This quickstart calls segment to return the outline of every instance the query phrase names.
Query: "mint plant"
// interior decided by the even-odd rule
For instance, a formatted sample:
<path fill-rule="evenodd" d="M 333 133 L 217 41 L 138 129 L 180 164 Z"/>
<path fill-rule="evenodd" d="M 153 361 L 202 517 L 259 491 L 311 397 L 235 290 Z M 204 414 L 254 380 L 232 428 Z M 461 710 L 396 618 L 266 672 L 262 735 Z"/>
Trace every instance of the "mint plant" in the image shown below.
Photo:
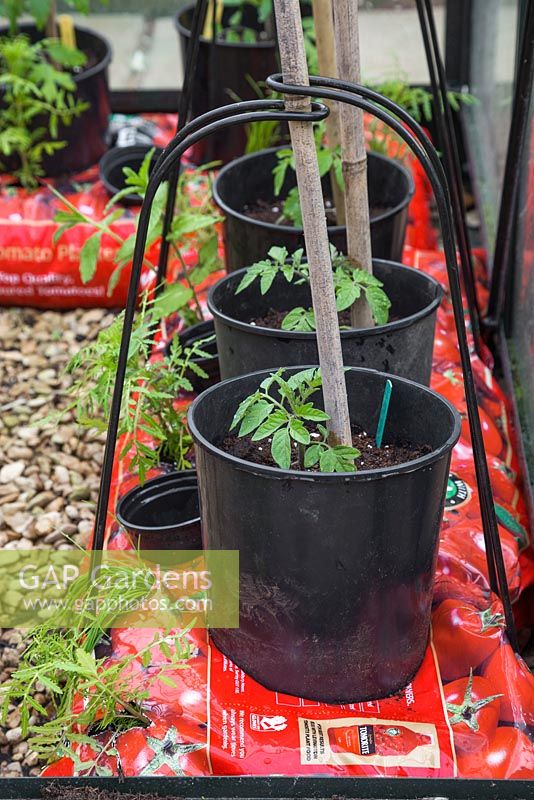
<path fill-rule="evenodd" d="M 355 461 L 360 455 L 360 451 L 353 447 L 329 444 L 327 428 L 320 423 L 329 421 L 328 414 L 316 407 L 310 399 L 322 386 L 321 372 L 318 368 L 304 370 L 284 380 L 284 369 L 275 372 L 261 382 L 259 389 L 241 402 L 230 425 L 230 431 L 237 430 L 238 437 L 251 436 L 251 442 L 260 442 L 269 438 L 272 458 L 281 469 L 289 470 L 296 456 L 299 469 L 310 469 L 317 465 L 324 472 L 351 472 L 356 470 Z M 277 397 L 273 395 L 272 390 L 276 390 Z"/>
<path fill-rule="evenodd" d="M 363 294 L 371 312 L 376 325 L 385 325 L 388 320 L 391 303 L 383 289 L 383 284 L 373 275 L 352 265 L 348 258 L 331 246 L 331 254 L 337 313 L 349 309 Z M 290 256 L 286 248 L 273 246 L 268 253 L 269 258 L 260 261 L 248 267 L 236 290 L 236 295 L 258 280 L 261 294 L 266 296 L 279 273 L 290 283 L 298 284 L 309 283 L 309 269 L 307 263 L 303 261 L 303 250 L 299 249 Z M 282 322 L 282 329 L 290 331 L 316 331 L 314 309 L 298 307 L 289 311 Z"/>
<path fill-rule="evenodd" d="M 58 139 L 59 124 L 68 125 L 89 106 L 75 98 L 75 82 L 67 70 L 83 66 L 86 61 L 85 54 L 65 47 L 55 39 L 44 39 L 34 44 L 23 34 L 12 38 L 0 37 L 0 84 L 3 88 L 3 98 L 0 110 L 0 157 L 6 170 L 9 165 L 5 160 L 15 157 L 16 165 L 12 173 L 25 188 L 36 187 L 38 177 L 44 174 L 42 164 L 44 155 L 51 155 L 65 147 L 66 142 Z"/>

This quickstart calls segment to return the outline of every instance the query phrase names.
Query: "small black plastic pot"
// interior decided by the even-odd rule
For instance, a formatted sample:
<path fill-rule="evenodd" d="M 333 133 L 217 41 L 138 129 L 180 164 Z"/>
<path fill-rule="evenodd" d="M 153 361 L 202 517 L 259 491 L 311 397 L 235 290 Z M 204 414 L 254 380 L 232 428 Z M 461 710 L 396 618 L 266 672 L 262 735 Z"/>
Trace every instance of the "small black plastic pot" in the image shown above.
<path fill-rule="evenodd" d="M 207 373 L 208 378 L 203 378 L 195 374 L 193 371 L 189 370 L 186 376 L 190 381 L 195 392 L 199 393 L 220 381 L 220 371 L 216 340 L 202 345 L 202 349 L 206 352 L 211 354 L 211 358 L 196 358 L 192 359 L 197 365 Z M 190 347 L 199 341 L 215 335 L 214 321 L 210 319 L 194 325 L 184 330 L 178 334 L 182 347 Z M 168 353 L 172 342 L 168 342 L 166 349 L 167 354 Z"/>
<path fill-rule="evenodd" d="M 237 295 L 236 290 L 246 270 L 239 270 L 221 279 L 211 288 L 208 298 L 208 308 L 214 319 L 221 375 L 225 379 L 268 368 L 277 368 L 281 365 L 295 365 L 318 362 L 318 354 L 315 332 L 283 331 L 250 324 L 251 320 L 261 318 L 271 309 L 287 311 L 297 307 L 312 307 L 310 285 L 289 284 L 283 276 L 278 276 L 267 294 L 262 296 L 258 280 Z M 443 294 L 441 286 L 435 279 L 416 269 L 391 262 L 374 259 L 373 266 L 375 276 L 383 282 L 385 291 L 392 302 L 390 317 L 395 320 L 384 325 L 363 329 L 341 330 L 344 365 L 378 369 L 428 385 L 430 381 L 436 314 Z"/>
<path fill-rule="evenodd" d="M 245 210 L 256 204 L 258 200 L 271 203 L 275 200 L 272 171 L 277 162 L 276 152 L 280 148 L 272 148 L 238 158 L 220 170 L 214 183 L 213 196 L 225 217 L 223 230 L 226 268 L 228 272 L 248 266 L 265 257 L 272 246 L 284 246 L 291 253 L 305 245 L 303 229 L 261 221 L 246 215 Z M 408 217 L 408 206 L 415 190 L 412 176 L 406 168 L 396 161 L 375 153 L 367 153 L 369 207 L 385 209 L 370 221 L 372 252 L 374 257 L 401 261 Z M 347 246 L 345 226 L 328 226 L 329 239 L 338 251 L 346 253 Z M 296 184 L 295 171 L 288 169 L 280 195 L 282 200 Z M 323 190 L 326 196 L 330 194 L 330 179 L 328 175 L 323 178 Z"/>
<path fill-rule="evenodd" d="M 144 550 L 198 550 L 202 548 L 201 537 L 198 488 L 196 474 L 194 470 L 179 472 L 172 472 L 150 480 L 132 489 L 119 500 L 116 510 L 116 516 L 119 523 L 131 536 L 133 544 Z"/>
<path fill-rule="evenodd" d="M 125 178 L 123 170 L 127 166 L 137 173 L 149 151 L 154 150 L 151 165 L 151 169 L 162 152 L 161 148 L 154 148 L 148 145 L 133 145 L 131 146 L 110 148 L 101 159 L 99 163 L 100 178 L 111 196 L 126 188 Z M 133 192 L 121 198 L 122 205 L 140 205 L 143 198 L 138 194 Z"/>
<path fill-rule="evenodd" d="M 52 155 L 43 157 L 43 169 L 47 178 L 80 172 L 97 163 L 107 149 L 106 138 L 111 107 L 108 79 L 108 69 L 112 56 L 112 49 L 109 41 L 99 34 L 92 30 L 76 26 L 76 35 L 77 47 L 89 56 L 89 65 L 73 77 L 76 87 L 76 98 L 89 104 L 88 108 L 69 125 L 59 124 L 57 140 L 67 142 L 66 146 Z M 20 32 L 27 34 L 33 43 L 44 37 L 33 24 L 23 24 L 19 26 Z M 36 126 L 47 125 L 46 121 L 39 117 L 34 120 Z M 0 29 L 0 37 L 8 34 L 8 27 L 3 25 Z M 17 165 L 13 163 L 12 168 L 16 169 Z"/>
<path fill-rule="evenodd" d="M 330 703 L 356 702 L 389 696 L 410 682 L 422 662 L 428 640 L 436 556 L 452 448 L 460 436 L 460 414 L 440 395 L 411 381 L 391 376 L 393 387 L 384 443 L 402 440 L 431 447 L 431 452 L 409 463 L 383 469 L 339 474 L 291 471 L 250 463 L 220 449 L 239 403 L 256 389 L 269 372 L 265 371 L 222 382 L 197 398 L 189 410 L 189 427 L 195 442 L 205 549 L 239 550 L 240 571 L 240 628 L 212 630 L 214 643 L 243 670 L 269 689 Z M 387 374 L 352 368 L 346 374 L 351 421 L 375 432 Z"/>
<path fill-rule="evenodd" d="M 196 118 L 207 111 L 236 100 L 250 100 L 257 99 L 254 83 L 259 84 L 278 69 L 276 44 L 274 40 L 259 40 L 253 43 L 240 42 L 236 43 L 217 39 L 214 43 L 201 36 L 192 94 L 191 117 Z M 195 147 L 193 157 L 198 164 L 216 160 L 226 163 L 244 152 L 246 144 L 246 131 L 244 126 L 234 126 L 213 135 Z M 187 46 L 190 38 L 194 4 L 189 4 L 175 16 L 175 27 L 178 33 L 181 54 L 185 65 Z M 248 27 L 258 29 L 256 8 L 245 4 L 243 22 Z M 236 8 L 227 8 L 223 12 L 223 25 L 227 25 Z"/>

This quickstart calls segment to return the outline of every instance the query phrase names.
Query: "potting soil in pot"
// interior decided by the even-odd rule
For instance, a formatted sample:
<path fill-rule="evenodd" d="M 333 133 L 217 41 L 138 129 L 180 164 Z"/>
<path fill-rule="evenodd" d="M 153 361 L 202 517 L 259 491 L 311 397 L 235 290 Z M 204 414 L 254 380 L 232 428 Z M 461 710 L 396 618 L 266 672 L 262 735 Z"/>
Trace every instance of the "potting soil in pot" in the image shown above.
<path fill-rule="evenodd" d="M 534 748 L 527 729 L 534 724 L 534 678 L 505 640 L 501 603 L 490 593 L 472 451 L 465 421 L 460 440 L 453 453 L 441 533 L 434 597 L 432 636 L 422 666 L 411 683 L 393 697 L 337 707 L 271 691 L 259 685 L 218 651 L 203 629 L 188 632 L 194 651 L 186 667 L 173 673 L 174 689 L 158 679 L 151 687 L 147 714 L 154 722 L 148 730 L 133 729 L 116 737 L 116 754 L 106 759 L 111 770 L 129 775 L 303 775 L 513 778 L 534 778 Z M 534 621 L 527 590 L 534 585 L 534 565 L 508 402 L 486 365 L 472 355 L 507 575 L 519 626 L 531 626 Z M 465 400 L 450 304 L 446 298 L 439 311 L 432 384 L 455 404 L 465 418 Z M 112 631 L 112 644 L 115 655 L 141 648 L 154 637 L 154 630 L 124 629 Z M 441 253 L 412 251 L 411 262 L 446 283 L 444 262 Z M 138 481 L 128 473 L 128 458 L 116 463 L 110 507 Z M 128 545 L 124 533 L 115 522 L 108 527 L 108 548 L 121 550 Z M 73 775 L 73 762 L 65 758 L 45 770 L 46 775 Z M 138 680 L 158 669 L 157 665 L 145 667 L 139 662 L 135 671 Z M 480 285 L 482 301 L 486 289 Z"/>

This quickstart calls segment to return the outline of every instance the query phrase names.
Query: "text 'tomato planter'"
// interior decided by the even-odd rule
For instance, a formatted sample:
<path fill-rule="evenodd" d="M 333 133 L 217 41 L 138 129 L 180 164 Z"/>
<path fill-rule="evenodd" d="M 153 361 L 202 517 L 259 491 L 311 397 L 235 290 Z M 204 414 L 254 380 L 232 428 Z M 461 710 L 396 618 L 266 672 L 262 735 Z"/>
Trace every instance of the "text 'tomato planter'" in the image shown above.
<path fill-rule="evenodd" d="M 249 324 L 252 319 L 261 319 L 271 309 L 287 311 L 297 307 L 311 307 L 311 292 L 308 284 L 289 284 L 282 275 L 278 275 L 268 293 L 262 296 L 258 280 L 237 295 L 235 291 L 246 271 L 241 270 L 224 277 L 211 288 L 208 299 L 208 307 L 214 319 L 221 375 L 224 379 L 246 374 L 261 369 L 276 368 L 280 365 L 295 365 L 318 362 L 318 354 L 315 332 L 286 331 Z M 374 275 L 384 283 L 384 289 L 392 302 L 390 314 L 394 321 L 372 328 L 340 331 L 345 365 L 383 370 L 428 385 L 430 380 L 436 313 L 443 293 L 440 284 L 431 277 L 416 269 L 385 261 L 373 260 Z"/>
<path fill-rule="evenodd" d="M 189 426 L 195 442 L 205 549 L 240 551 L 240 628 L 212 630 L 214 643 L 241 668 L 269 689 L 331 703 L 360 701 L 388 696 L 407 684 L 420 666 L 428 640 L 434 571 L 451 451 L 460 434 L 460 416 L 448 402 L 427 388 L 395 376 L 384 443 L 398 439 L 431 446 L 431 452 L 409 463 L 383 469 L 340 474 L 287 471 L 244 461 L 220 449 L 239 403 L 251 394 L 269 371 L 228 380 L 208 390 L 196 399 L 189 410 Z M 348 369 L 346 375 L 351 421 L 375 432 L 387 374 L 370 370 Z"/>
<path fill-rule="evenodd" d="M 199 500 L 196 474 L 193 469 L 181 472 L 174 472 L 162 475 L 132 489 L 121 498 L 117 504 L 116 515 L 120 525 L 130 534 L 133 544 L 143 550 L 198 550 L 202 548 L 200 525 Z"/>
<path fill-rule="evenodd" d="M 301 247 L 305 248 L 303 229 L 259 220 L 247 215 L 244 210 L 253 206 L 259 201 L 270 203 L 276 200 L 274 196 L 272 171 L 278 160 L 276 156 L 277 148 L 270 148 L 235 160 L 221 169 L 214 183 L 213 192 L 214 200 L 225 216 L 223 229 L 226 268 L 228 272 L 248 266 L 265 257 L 272 246 L 284 246 L 291 253 Z M 401 261 L 408 216 L 408 206 L 414 192 L 414 182 L 408 170 L 396 161 L 375 153 L 367 153 L 369 205 L 379 212 L 371 219 L 371 242 L 373 257 Z M 330 225 L 328 229 L 329 239 L 338 251 L 346 253 L 346 230 L 344 226 Z M 280 195 L 281 201 L 296 184 L 296 177 L 293 170 L 288 170 Z M 327 191 L 330 179 L 327 175 L 323 179 L 323 191 Z"/>

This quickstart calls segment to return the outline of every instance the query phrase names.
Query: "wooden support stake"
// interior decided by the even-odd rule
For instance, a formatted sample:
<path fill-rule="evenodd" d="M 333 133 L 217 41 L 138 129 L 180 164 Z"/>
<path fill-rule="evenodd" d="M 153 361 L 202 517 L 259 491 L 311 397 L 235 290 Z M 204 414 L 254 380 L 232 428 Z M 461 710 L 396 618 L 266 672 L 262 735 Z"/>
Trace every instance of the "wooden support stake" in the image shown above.
<path fill-rule="evenodd" d="M 349 414 L 333 279 L 325 212 L 312 126 L 312 122 L 289 122 L 292 146 L 294 151 L 297 182 L 302 212 L 304 233 L 310 276 L 312 299 L 315 315 L 320 368 L 322 376 L 325 411 L 330 417 L 328 424 L 331 444 L 352 445 Z M 286 84 L 309 85 L 299 0 L 274 0 L 274 4 L 282 71 Z M 310 109 L 310 98 L 289 95 L 285 97 L 286 109 L 293 111 L 305 111 Z"/>
<path fill-rule="evenodd" d="M 354 265 L 372 273 L 372 263 L 369 207 L 367 181 L 367 160 L 365 142 L 363 110 L 346 104 L 340 104 L 340 123 L 342 158 L 343 162 L 342 166 L 345 188 L 345 207 L 347 234 L 347 255 Z M 334 0 L 334 22 L 336 42 L 336 55 L 338 72 L 340 79 L 361 84 L 358 12 L 358 0 Z M 351 309 L 351 326 L 357 328 L 373 327 L 374 321 L 364 297 L 356 301 Z"/>
<path fill-rule="evenodd" d="M 313 0 L 312 6 L 316 41 L 319 75 L 334 78 L 338 76 L 336 60 L 332 0 Z M 330 109 L 330 114 L 325 123 L 328 143 L 331 148 L 337 148 L 341 142 L 340 136 L 339 103 L 326 101 Z M 330 172 L 332 194 L 336 215 L 336 224 L 345 225 L 345 204 L 343 190 L 338 184 L 333 167 Z"/>

